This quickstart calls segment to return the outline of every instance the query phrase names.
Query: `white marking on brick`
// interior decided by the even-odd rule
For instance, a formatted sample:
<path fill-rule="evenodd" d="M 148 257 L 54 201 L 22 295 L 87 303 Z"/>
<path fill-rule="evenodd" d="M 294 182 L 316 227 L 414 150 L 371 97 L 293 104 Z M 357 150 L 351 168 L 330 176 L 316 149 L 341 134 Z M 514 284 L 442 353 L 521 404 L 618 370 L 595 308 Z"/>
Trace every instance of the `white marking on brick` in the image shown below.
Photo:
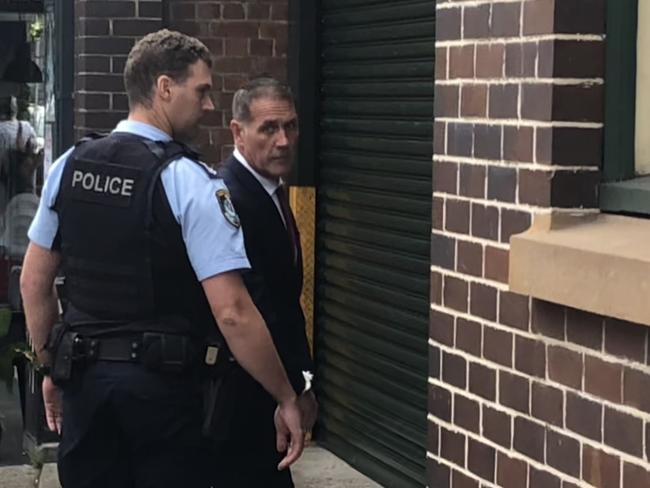
<path fill-rule="evenodd" d="M 540 163 L 524 162 L 504 159 L 498 160 L 494 160 L 439 154 L 433 154 L 433 162 L 448 162 L 469 165 L 491 167 L 503 167 L 521 169 L 526 169 L 536 171 L 546 171 L 559 172 L 563 171 L 572 172 L 583 171 L 592 172 L 599 171 L 599 167 L 594 165 L 582 165 L 578 164 L 570 165 L 559 165 Z M 457 190 L 461 190 L 458 186 Z"/>
<path fill-rule="evenodd" d="M 448 139 L 447 135 L 448 133 L 448 124 L 447 122 L 443 122 L 444 124 L 444 148 L 445 154 L 448 153 Z"/>
<path fill-rule="evenodd" d="M 510 247 L 509 243 L 503 243 L 496 241 L 491 240 L 453 232 L 436 229 L 432 229 L 432 233 L 440 234 L 443 235 L 468 242 L 485 245 L 487 245 L 503 250 L 509 251 Z"/>
<path fill-rule="evenodd" d="M 464 14 L 465 10 L 464 5 L 461 9 L 460 18 L 460 25 L 461 29 L 460 36 L 461 39 L 464 39 Z"/>
<path fill-rule="evenodd" d="M 532 157 L 533 161 L 536 165 L 540 163 L 538 163 L 537 154 L 538 134 L 539 128 L 534 128 L 533 133 L 533 138 Z"/>
<path fill-rule="evenodd" d="M 586 208 L 580 207 L 566 208 L 544 207 L 540 207 L 526 204 L 526 205 L 502 202 L 479 198 L 467 197 L 438 191 L 434 192 L 434 197 L 444 197 L 455 200 L 464 201 L 495 207 L 500 209 L 513 210 L 527 212 L 534 214 L 545 215 L 556 212 L 584 214 L 598 213 L 601 211 L 597 208 Z"/>
<path fill-rule="evenodd" d="M 624 474 L 623 466 L 623 461 L 621 460 L 620 459 L 618 464 L 619 468 L 619 486 L 624 486 L 623 483 L 624 478 L 623 474 Z"/>
<path fill-rule="evenodd" d="M 436 121 L 440 122 L 455 123 L 468 123 L 490 125 L 497 125 L 523 127 L 544 128 L 573 128 L 600 129 L 604 127 L 604 123 L 596 122 L 547 121 L 530 120 L 526 119 L 497 119 L 470 117 L 457 118 L 445 117 L 437 117 Z"/>
<path fill-rule="evenodd" d="M 493 488 L 499 488 L 497 485 L 481 478 L 476 475 L 467 469 L 461 466 L 459 466 L 449 461 L 442 457 L 427 451 L 427 457 L 435 460 L 442 464 L 446 465 L 449 468 L 462 473 L 468 477 L 478 482 L 480 486 L 483 486 Z M 450 469 L 450 478 L 452 475 Z M 496 458 L 495 460 L 495 468 L 496 466 Z"/>
<path fill-rule="evenodd" d="M 441 10 L 465 7 L 479 6 L 488 4 L 492 4 L 495 0 L 474 0 L 460 1 L 458 0 L 452 3 L 436 3 L 436 10 Z M 499 3 L 518 3 L 522 0 L 500 0 Z"/>
<path fill-rule="evenodd" d="M 481 244 L 482 267 L 481 274 L 482 272 L 482 277 L 486 278 L 486 261 L 487 255 L 486 253 L 487 249 L 486 245 Z M 472 214 L 472 212 L 470 212 L 470 217 Z"/>
<path fill-rule="evenodd" d="M 454 78 L 443 80 L 435 80 L 435 85 L 440 86 L 452 86 L 468 84 L 491 85 L 533 84 L 538 85 L 573 86 L 583 86 L 588 87 L 596 85 L 604 85 L 604 78 L 552 78 L 522 77 L 500 78 L 478 78 Z"/>
<path fill-rule="evenodd" d="M 522 37 L 524 36 L 524 15 L 525 7 L 524 2 L 522 2 L 519 14 L 520 14 L 519 21 L 519 36 Z"/>
<path fill-rule="evenodd" d="M 443 218 L 442 220 L 443 230 L 446 229 L 446 203 L 447 199 L 446 198 L 442 198 L 443 204 Z"/>
<path fill-rule="evenodd" d="M 449 78 L 450 70 L 450 51 L 448 47 L 445 47 L 446 51 L 445 56 L 445 71 L 446 75 L 445 78 L 447 79 Z"/>
<path fill-rule="evenodd" d="M 522 120 L 522 85 L 520 84 L 518 85 L 517 100 L 517 114 L 518 120 Z M 502 154 L 504 154 L 503 151 Z"/>
<path fill-rule="evenodd" d="M 493 13 L 493 4 L 494 3 L 490 2 L 489 10 L 488 21 L 489 31 L 493 30 L 492 29 Z M 440 2 L 435 2 L 438 3 Z"/>
<path fill-rule="evenodd" d="M 606 35 L 592 34 L 555 34 L 542 34 L 526 36 L 518 36 L 500 37 L 456 39 L 436 41 L 436 47 L 461 47 L 469 45 L 486 45 L 524 43 L 531 43 L 549 41 L 564 41 L 587 42 L 602 42 L 606 39 Z"/>

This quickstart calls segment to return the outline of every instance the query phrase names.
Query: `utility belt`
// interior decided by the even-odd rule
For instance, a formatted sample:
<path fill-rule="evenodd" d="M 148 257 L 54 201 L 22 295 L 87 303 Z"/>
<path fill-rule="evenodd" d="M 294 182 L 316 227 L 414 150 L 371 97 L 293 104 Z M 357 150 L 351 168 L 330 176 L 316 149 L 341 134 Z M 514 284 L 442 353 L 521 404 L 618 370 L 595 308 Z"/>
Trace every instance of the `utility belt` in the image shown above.
<path fill-rule="evenodd" d="M 83 367 L 97 361 L 106 361 L 139 363 L 148 369 L 156 372 L 181 374 L 198 372 L 210 376 L 218 376 L 223 368 L 222 364 L 229 354 L 222 354 L 218 345 L 198 344 L 188 336 L 157 332 L 121 333 L 117 335 L 106 335 L 75 330 L 65 323 L 57 323 L 53 329 L 48 344 L 48 349 L 51 355 L 51 376 L 54 383 L 61 386 L 71 379 L 73 368 Z M 223 360 L 220 356 L 226 356 Z"/>

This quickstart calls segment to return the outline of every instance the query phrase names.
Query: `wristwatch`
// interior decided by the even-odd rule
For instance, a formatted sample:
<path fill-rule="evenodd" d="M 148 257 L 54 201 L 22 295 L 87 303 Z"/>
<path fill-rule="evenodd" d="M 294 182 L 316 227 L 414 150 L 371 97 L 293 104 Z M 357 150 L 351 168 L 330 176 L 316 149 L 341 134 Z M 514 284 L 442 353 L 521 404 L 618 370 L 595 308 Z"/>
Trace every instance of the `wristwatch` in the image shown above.
<path fill-rule="evenodd" d="M 51 372 L 51 369 L 49 365 L 44 364 L 36 362 L 32 364 L 34 371 L 42 376 L 49 376 Z"/>

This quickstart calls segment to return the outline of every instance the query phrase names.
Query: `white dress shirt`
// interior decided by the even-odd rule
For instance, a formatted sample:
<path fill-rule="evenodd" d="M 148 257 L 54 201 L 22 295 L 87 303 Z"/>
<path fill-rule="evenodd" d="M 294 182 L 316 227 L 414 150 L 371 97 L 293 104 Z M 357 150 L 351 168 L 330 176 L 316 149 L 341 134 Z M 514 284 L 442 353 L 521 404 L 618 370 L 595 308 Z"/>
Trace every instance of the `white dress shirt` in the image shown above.
<path fill-rule="evenodd" d="M 259 181 L 259 182 L 272 199 L 286 228 L 286 223 L 284 217 L 276 191 L 283 183 L 281 179 L 277 182 L 260 174 L 247 162 L 245 158 L 236 147 L 232 155 Z"/>

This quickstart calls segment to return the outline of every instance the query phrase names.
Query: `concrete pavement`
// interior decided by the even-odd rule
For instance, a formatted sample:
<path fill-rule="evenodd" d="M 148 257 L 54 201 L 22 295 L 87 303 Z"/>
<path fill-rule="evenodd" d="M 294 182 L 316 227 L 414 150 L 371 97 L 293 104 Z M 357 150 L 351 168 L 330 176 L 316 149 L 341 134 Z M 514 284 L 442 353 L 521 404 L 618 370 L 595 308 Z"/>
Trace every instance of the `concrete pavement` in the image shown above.
<path fill-rule="evenodd" d="M 307 448 L 292 470 L 294 481 L 296 488 L 381 488 L 381 486 L 364 476 L 332 453 L 316 446 Z"/>
<path fill-rule="evenodd" d="M 381 488 L 381 486 L 365 477 L 340 459 L 329 452 L 317 446 L 311 446 L 306 449 L 303 455 L 293 469 L 296 488 Z M 55 464 L 47 463 L 39 470 L 29 465 L 9 466 L 0 467 L 0 487 L 5 488 L 60 488 Z"/>
<path fill-rule="evenodd" d="M 18 465 L 16 466 L 4 466 L 0 467 L 0 485 L 3 488 L 35 488 L 35 480 L 38 478 L 39 470 L 31 465 Z"/>

